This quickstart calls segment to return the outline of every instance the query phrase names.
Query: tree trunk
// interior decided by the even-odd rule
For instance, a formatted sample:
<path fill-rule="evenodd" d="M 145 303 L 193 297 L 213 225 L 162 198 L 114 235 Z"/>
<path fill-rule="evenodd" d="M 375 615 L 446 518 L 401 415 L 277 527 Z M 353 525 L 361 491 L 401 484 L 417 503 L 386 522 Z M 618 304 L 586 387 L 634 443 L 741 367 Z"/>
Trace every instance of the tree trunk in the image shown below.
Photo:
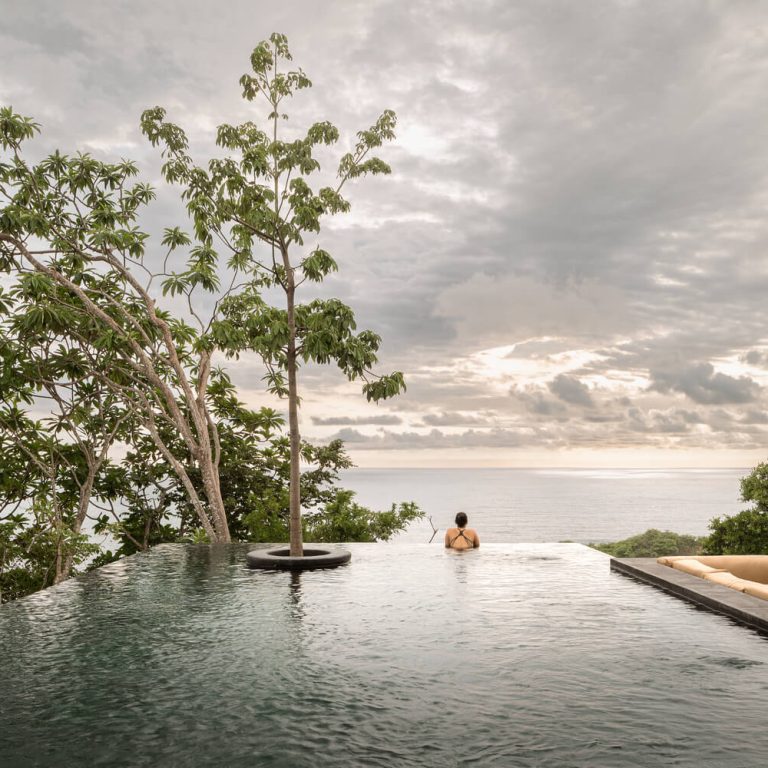
<path fill-rule="evenodd" d="M 96 473 L 100 465 L 95 465 L 93 461 L 89 461 L 88 473 L 79 493 L 79 501 L 78 512 L 73 527 L 73 533 L 77 535 L 80 533 L 88 511 Z M 62 580 L 70 578 L 73 565 L 74 554 L 71 550 L 66 553 L 62 569 Z"/>
<path fill-rule="evenodd" d="M 287 298 L 287 317 L 289 329 L 289 337 L 287 358 L 290 446 L 290 488 L 289 492 L 290 556 L 295 557 L 303 556 L 300 487 L 300 436 L 298 418 L 298 403 L 295 312 L 294 303 L 295 287 L 292 269 L 288 269 L 286 290 Z"/>
<path fill-rule="evenodd" d="M 208 450 L 202 449 L 199 462 L 205 495 L 213 520 L 213 526 L 215 533 L 215 538 L 211 540 L 222 543 L 230 543 L 231 539 L 227 522 L 226 514 L 220 488 L 220 482 L 217 468 L 214 464 L 210 450 L 210 445 L 207 445 Z"/>
<path fill-rule="evenodd" d="M 211 418 L 206 401 L 206 393 L 211 370 L 211 352 L 203 351 L 199 357 L 198 376 L 195 398 L 188 401 L 197 435 L 197 443 L 199 447 L 198 460 L 200 467 L 204 489 L 216 536 L 212 541 L 227 543 L 231 542 L 224 502 L 221 492 L 218 468 L 220 448 L 215 421 Z M 167 341 L 167 345 L 173 344 L 170 336 Z"/>
<path fill-rule="evenodd" d="M 62 528 L 63 524 L 61 512 L 59 505 L 54 495 L 53 501 L 55 512 L 55 525 L 57 540 L 53 584 L 56 585 L 63 581 L 68 577 L 63 573 L 64 557 L 62 544 L 63 536 Z"/>

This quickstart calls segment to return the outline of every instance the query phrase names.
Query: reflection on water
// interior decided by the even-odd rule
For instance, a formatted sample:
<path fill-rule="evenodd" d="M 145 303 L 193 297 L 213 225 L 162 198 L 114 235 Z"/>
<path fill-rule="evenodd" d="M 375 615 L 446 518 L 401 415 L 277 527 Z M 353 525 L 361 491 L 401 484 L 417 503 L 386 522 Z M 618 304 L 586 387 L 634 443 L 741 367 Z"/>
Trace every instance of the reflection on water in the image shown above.
<path fill-rule="evenodd" d="M 301 603 L 301 586 L 302 572 L 289 572 L 289 578 L 290 578 L 288 595 L 290 600 L 290 612 L 291 618 L 300 621 L 304 618 L 304 614 Z"/>
<path fill-rule="evenodd" d="M 763 719 L 768 681 L 768 641 L 719 617 L 697 610 L 654 589 L 609 572 L 607 557 L 576 545 L 485 545 L 476 551 L 455 554 L 439 545 L 359 545 L 352 545 L 353 563 L 341 568 L 296 574 L 245 569 L 245 547 L 166 545 L 0 609 L 0 765 L 273 766 L 607 766 L 763 766 L 768 745 Z"/>
<path fill-rule="evenodd" d="M 480 557 L 480 549 L 463 550 L 445 549 L 445 557 L 449 558 L 453 563 L 456 582 L 460 584 L 464 584 L 468 583 L 468 578 L 472 568 L 472 558 Z"/>

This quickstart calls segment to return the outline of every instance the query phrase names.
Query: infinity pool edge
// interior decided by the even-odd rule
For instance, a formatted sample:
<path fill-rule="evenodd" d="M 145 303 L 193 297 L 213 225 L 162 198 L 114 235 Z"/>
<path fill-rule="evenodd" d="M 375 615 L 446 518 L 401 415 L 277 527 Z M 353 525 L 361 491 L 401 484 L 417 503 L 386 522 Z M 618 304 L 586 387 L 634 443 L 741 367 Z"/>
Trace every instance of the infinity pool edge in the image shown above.
<path fill-rule="evenodd" d="M 651 585 L 712 612 L 727 616 L 737 622 L 768 635 L 768 601 L 742 593 L 683 572 L 674 570 L 658 563 L 655 558 L 610 558 L 610 569 L 620 574 Z"/>

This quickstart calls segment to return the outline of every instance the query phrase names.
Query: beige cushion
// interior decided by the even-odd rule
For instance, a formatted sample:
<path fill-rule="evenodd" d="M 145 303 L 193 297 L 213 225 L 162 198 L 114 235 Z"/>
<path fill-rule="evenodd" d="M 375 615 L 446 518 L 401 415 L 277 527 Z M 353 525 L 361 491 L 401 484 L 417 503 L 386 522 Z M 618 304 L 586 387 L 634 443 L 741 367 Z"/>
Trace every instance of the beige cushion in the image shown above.
<path fill-rule="evenodd" d="M 746 594 L 763 599 L 768 600 L 768 585 L 755 582 L 746 582 L 747 585 L 744 591 Z"/>
<path fill-rule="evenodd" d="M 674 561 L 682 559 L 690 559 L 690 556 L 682 555 L 675 556 L 664 556 L 657 558 L 657 563 L 671 567 Z"/>
<path fill-rule="evenodd" d="M 698 556 L 696 559 L 703 563 L 718 569 L 725 569 L 744 579 L 768 584 L 768 555 L 716 555 L 714 556 Z"/>
<path fill-rule="evenodd" d="M 672 567 L 678 570 L 701 577 L 708 573 L 712 573 L 724 570 L 722 569 L 716 569 L 709 565 L 705 564 L 694 558 L 682 558 L 672 562 Z"/>
<path fill-rule="evenodd" d="M 727 571 L 715 571 L 715 572 L 703 574 L 703 578 L 707 580 L 739 591 L 744 592 L 747 586 L 752 583 L 746 580 L 737 577 Z"/>
<path fill-rule="evenodd" d="M 768 601 L 768 555 L 722 555 L 720 556 L 666 556 L 657 558 L 657 562 L 710 581 Z"/>

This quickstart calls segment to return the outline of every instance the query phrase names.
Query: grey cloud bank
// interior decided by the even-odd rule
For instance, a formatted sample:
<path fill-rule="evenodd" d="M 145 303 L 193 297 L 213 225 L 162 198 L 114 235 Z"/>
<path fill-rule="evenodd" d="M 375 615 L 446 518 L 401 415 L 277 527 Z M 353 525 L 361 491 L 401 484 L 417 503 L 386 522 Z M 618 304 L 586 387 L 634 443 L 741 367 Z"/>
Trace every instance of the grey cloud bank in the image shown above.
<path fill-rule="evenodd" d="M 404 398 L 373 411 L 338 374 L 307 368 L 304 431 L 313 438 L 345 437 L 355 457 L 374 450 L 418 457 L 426 450 L 487 448 L 507 457 L 530 451 L 607 450 L 729 451 L 744 467 L 765 449 L 768 343 L 763 303 L 768 291 L 768 76 L 768 6 L 759 3 L 620 1 L 282 3 L 279 7 L 244 2 L 103 3 L 0 0 L 0 102 L 37 118 L 45 128 L 35 151 L 85 149 L 105 157 L 133 156 L 157 184 L 158 157 L 139 134 L 138 117 L 144 108 L 159 104 L 189 130 L 195 152 L 206 158 L 218 122 L 262 118 L 239 99 L 238 79 L 255 44 L 275 29 L 287 33 L 296 59 L 316 85 L 291 106 L 291 125 L 328 118 L 349 138 L 387 106 L 399 113 L 398 141 L 385 152 L 394 174 L 351 189 L 352 214 L 330 222 L 319 239 L 342 267 L 322 290 L 355 306 L 360 324 L 383 335 L 382 367 L 403 369 L 410 389 Z M 185 216 L 173 193 L 162 189 L 147 229 L 183 223 Z M 252 402 L 260 403 L 258 372 L 251 361 L 232 371 Z"/>

